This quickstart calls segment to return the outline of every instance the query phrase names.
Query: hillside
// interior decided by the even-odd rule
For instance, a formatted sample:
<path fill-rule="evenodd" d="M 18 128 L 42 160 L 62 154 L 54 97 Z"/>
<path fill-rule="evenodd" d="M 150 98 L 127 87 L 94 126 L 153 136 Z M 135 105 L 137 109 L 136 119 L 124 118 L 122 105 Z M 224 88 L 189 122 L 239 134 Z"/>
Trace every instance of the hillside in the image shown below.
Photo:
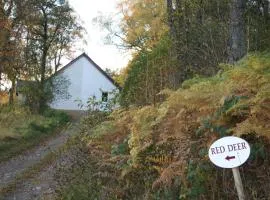
<path fill-rule="evenodd" d="M 221 69 L 217 75 L 209 78 L 195 78 L 185 81 L 177 91 L 165 90 L 158 94 L 166 98 L 164 102 L 154 106 L 132 107 L 115 111 L 109 115 L 98 113 L 89 113 L 82 123 L 82 135 L 78 140 L 81 152 L 78 156 L 78 163 L 73 166 L 72 170 L 59 173 L 59 196 L 63 199 L 163 199 L 237 199 L 237 195 L 235 190 L 231 170 L 226 170 L 216 167 L 210 162 L 207 154 L 209 146 L 214 140 L 227 135 L 233 135 L 241 137 L 247 140 L 251 146 L 251 154 L 249 159 L 240 169 L 245 191 L 250 199 L 269 199 L 270 181 L 270 170 L 269 166 L 270 142 L 270 54 L 265 52 L 260 54 L 251 54 L 233 66 L 229 65 L 220 65 Z"/>

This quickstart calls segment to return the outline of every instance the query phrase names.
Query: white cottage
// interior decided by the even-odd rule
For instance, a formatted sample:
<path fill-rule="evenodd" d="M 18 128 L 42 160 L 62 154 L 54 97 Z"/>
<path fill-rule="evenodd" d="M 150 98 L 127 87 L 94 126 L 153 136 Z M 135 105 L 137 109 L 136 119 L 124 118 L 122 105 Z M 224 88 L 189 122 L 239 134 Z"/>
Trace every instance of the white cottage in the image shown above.
<path fill-rule="evenodd" d="M 108 95 L 111 91 L 116 90 L 119 88 L 116 82 L 106 73 L 87 55 L 84 53 L 80 55 L 80 56 L 73 60 L 56 73 L 56 76 L 62 76 L 69 81 L 68 92 L 71 98 L 67 99 L 58 99 L 51 103 L 51 107 L 55 109 L 68 110 L 86 110 L 86 107 L 79 108 L 78 103 L 79 99 L 83 105 L 87 105 L 87 101 L 91 96 L 95 96 L 97 100 L 101 100 L 105 103 L 109 97 Z"/>

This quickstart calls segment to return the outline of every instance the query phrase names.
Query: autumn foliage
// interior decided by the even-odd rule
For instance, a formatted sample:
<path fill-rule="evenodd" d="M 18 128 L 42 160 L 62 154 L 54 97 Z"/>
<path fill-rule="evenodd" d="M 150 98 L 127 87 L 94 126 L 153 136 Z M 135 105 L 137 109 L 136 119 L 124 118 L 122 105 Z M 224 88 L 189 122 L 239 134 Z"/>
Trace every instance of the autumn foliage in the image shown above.
<path fill-rule="evenodd" d="M 240 61 L 237 66 L 221 65 L 220 73 L 210 78 L 196 78 L 186 81 L 180 89 L 176 91 L 163 90 L 162 95 L 167 96 L 167 100 L 155 106 L 135 107 L 128 110 L 116 110 L 110 116 L 105 116 L 98 125 L 83 129 L 83 141 L 87 147 L 85 169 L 79 168 L 81 174 L 80 178 L 74 179 L 71 187 L 61 183 L 64 194 L 71 197 L 86 196 L 99 199 L 236 199 L 237 195 L 233 183 L 231 171 L 215 167 L 209 160 L 207 155 L 209 146 L 214 140 L 227 135 L 235 135 L 245 138 L 250 144 L 252 149 L 250 158 L 240 169 L 245 189 L 250 199 L 269 199 L 269 183 L 270 173 L 269 169 L 270 137 L 269 126 L 270 114 L 270 65 L 269 52 L 260 54 L 253 54 Z M 85 187 L 80 188 L 76 187 L 81 180 L 82 175 Z M 85 188 L 91 188 L 90 192 Z"/>

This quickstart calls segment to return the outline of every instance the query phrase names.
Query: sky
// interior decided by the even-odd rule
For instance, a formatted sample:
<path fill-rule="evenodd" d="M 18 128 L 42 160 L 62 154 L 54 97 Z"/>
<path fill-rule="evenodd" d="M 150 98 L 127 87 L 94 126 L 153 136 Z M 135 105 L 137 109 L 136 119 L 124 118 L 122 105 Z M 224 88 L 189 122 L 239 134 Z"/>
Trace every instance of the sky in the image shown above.
<path fill-rule="evenodd" d="M 118 50 L 115 46 L 111 45 L 105 45 L 104 42 L 105 32 L 107 31 L 102 30 L 96 25 L 91 21 L 101 13 L 106 15 L 111 14 L 117 13 L 116 5 L 118 0 L 69 0 L 70 5 L 72 6 L 82 21 L 84 22 L 83 25 L 87 32 L 86 38 L 87 44 L 84 48 L 85 53 L 87 53 L 90 58 L 95 62 L 103 69 L 108 68 L 113 70 L 120 69 L 126 66 L 128 62 L 130 56 L 128 54 Z M 77 51 L 74 56 L 75 57 L 81 54 L 83 51 Z"/>

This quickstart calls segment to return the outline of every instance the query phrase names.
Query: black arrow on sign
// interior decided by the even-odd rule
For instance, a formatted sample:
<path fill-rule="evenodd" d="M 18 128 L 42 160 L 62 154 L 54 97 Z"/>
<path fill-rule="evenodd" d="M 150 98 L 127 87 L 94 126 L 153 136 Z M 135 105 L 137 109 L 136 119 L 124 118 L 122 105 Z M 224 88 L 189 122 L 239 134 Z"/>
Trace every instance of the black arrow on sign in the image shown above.
<path fill-rule="evenodd" d="M 230 159 L 235 159 L 235 156 L 227 156 L 224 158 L 228 161 L 232 160 Z"/>

